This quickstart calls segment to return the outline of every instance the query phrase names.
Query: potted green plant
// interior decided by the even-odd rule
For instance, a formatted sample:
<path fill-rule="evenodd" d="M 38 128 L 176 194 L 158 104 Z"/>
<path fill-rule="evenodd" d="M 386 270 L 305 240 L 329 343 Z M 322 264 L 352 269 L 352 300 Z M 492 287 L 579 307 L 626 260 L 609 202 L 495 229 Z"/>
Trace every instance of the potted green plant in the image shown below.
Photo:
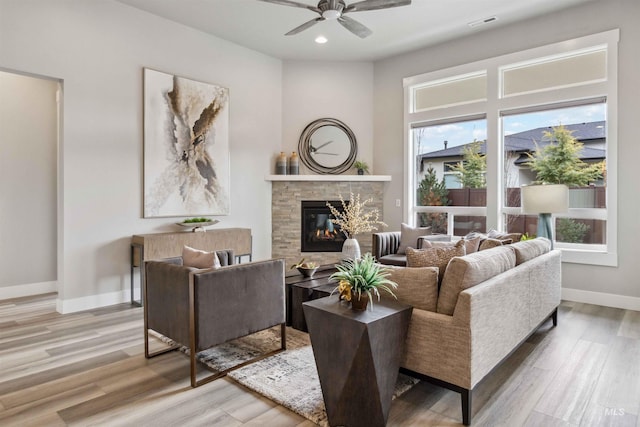
<path fill-rule="evenodd" d="M 363 161 L 358 160 L 354 162 L 354 166 L 357 170 L 358 175 L 362 175 L 369 172 L 369 167 L 367 163 Z"/>
<path fill-rule="evenodd" d="M 370 299 L 373 307 L 373 297 L 376 296 L 380 299 L 380 289 L 386 291 L 395 298 L 395 295 L 392 290 L 397 288 L 398 284 L 388 279 L 391 270 L 377 263 L 372 253 L 366 253 L 361 259 L 348 260 L 341 264 L 335 265 L 338 271 L 332 274 L 329 279 L 338 280 L 338 286 L 334 289 L 332 293 L 338 291 L 340 300 L 351 301 L 352 310 L 365 310 Z"/>

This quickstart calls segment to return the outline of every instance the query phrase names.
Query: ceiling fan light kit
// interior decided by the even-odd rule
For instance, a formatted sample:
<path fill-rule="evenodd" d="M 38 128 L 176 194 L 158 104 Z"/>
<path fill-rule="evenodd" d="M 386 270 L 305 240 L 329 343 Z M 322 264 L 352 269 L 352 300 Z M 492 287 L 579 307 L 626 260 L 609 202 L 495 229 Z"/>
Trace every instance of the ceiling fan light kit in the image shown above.
<path fill-rule="evenodd" d="M 342 0 L 320 0 L 316 7 L 290 0 L 258 0 L 264 2 L 293 7 L 303 8 L 313 11 L 321 16 L 308 21 L 288 32 L 284 35 L 292 35 L 297 34 L 309 28 L 319 22 L 327 20 L 336 20 L 345 28 L 360 38 L 365 38 L 372 34 L 371 30 L 359 22 L 345 15 L 348 13 L 366 11 L 385 9 L 402 6 L 410 5 L 412 0 L 363 0 L 348 5 Z"/>

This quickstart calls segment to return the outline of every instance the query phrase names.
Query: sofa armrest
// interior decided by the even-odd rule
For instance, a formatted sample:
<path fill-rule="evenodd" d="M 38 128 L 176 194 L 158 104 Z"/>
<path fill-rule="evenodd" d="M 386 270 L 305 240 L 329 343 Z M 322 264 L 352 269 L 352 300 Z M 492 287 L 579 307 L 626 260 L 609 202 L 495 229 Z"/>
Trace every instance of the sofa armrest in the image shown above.
<path fill-rule="evenodd" d="M 400 232 L 382 232 L 378 233 L 372 233 L 372 253 L 375 259 L 379 259 L 383 256 L 397 253 L 400 243 Z"/>
<path fill-rule="evenodd" d="M 452 316 L 421 310 L 414 308 L 410 322 L 401 366 L 415 372 L 445 381 L 465 388 L 470 389 L 470 369 L 471 349 L 469 344 L 471 339 L 469 326 L 460 322 Z"/>

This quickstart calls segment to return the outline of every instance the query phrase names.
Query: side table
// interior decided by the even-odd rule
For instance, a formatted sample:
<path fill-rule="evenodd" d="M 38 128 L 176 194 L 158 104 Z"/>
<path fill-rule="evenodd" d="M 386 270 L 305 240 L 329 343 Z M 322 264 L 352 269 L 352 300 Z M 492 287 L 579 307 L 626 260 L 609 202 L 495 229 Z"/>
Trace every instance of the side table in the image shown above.
<path fill-rule="evenodd" d="M 303 305 L 326 408 L 329 424 L 349 427 L 362 426 L 385 426 L 388 416 L 412 310 L 411 306 L 392 300 L 383 299 L 379 301 L 374 300 L 373 309 L 368 308 L 364 311 L 353 311 L 348 303 L 338 301 L 338 295 L 306 302 Z"/>

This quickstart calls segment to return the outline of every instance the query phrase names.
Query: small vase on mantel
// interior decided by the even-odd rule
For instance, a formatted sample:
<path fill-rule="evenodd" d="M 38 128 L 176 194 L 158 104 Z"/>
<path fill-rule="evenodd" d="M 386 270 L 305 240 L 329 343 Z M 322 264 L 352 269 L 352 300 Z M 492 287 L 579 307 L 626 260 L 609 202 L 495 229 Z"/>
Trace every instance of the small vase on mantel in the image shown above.
<path fill-rule="evenodd" d="M 357 239 L 353 238 L 348 238 L 343 242 L 342 253 L 342 258 L 345 259 L 355 260 L 361 258 L 361 253 L 359 243 Z"/>

